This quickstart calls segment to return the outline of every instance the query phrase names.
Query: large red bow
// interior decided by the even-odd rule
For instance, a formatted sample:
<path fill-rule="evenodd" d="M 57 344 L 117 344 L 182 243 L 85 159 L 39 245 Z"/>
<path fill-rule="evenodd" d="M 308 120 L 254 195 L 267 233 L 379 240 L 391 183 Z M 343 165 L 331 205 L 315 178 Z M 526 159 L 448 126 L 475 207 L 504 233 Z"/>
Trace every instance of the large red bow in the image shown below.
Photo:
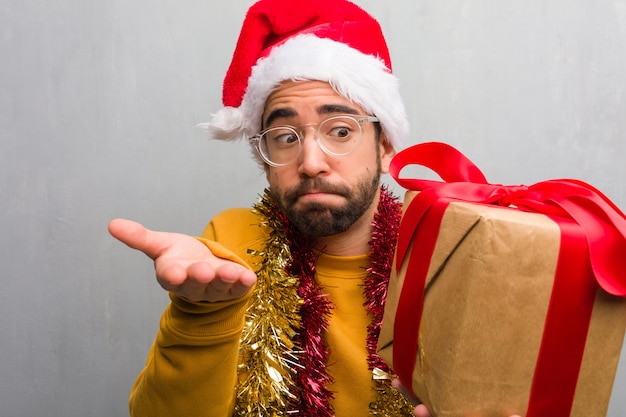
<path fill-rule="evenodd" d="M 421 191 L 419 198 L 422 203 L 414 205 L 426 212 L 425 201 L 429 207 L 437 200 L 442 198 L 477 203 L 489 203 L 505 206 L 515 206 L 522 210 L 573 219 L 583 228 L 588 244 L 590 262 L 597 282 L 608 293 L 618 296 L 626 296 L 626 215 L 602 193 L 594 187 L 579 180 L 567 179 L 552 180 L 541 182 L 528 186 L 509 186 L 489 184 L 478 167 L 456 149 L 446 144 L 437 142 L 429 142 L 416 145 L 399 152 L 392 161 L 389 172 L 399 184 L 407 189 Z M 400 170 L 409 165 L 422 165 L 436 172 L 445 182 L 420 179 L 399 178 Z M 404 228 L 404 237 L 401 231 L 397 259 L 403 259 L 410 242 L 409 228 Z"/>

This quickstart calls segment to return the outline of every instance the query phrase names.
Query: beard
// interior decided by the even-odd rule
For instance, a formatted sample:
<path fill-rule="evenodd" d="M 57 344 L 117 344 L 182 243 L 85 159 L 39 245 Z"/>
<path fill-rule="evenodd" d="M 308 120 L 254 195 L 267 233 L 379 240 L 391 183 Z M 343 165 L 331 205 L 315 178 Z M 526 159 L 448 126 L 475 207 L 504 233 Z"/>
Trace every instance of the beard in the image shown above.
<path fill-rule="evenodd" d="M 312 237 L 324 237 L 339 234 L 349 229 L 369 208 L 375 199 L 380 183 L 380 168 L 374 175 L 360 179 L 355 188 L 352 189 L 342 184 L 334 184 L 325 182 L 321 177 L 306 178 L 296 187 L 282 191 L 275 187 L 270 187 L 270 195 L 287 218 L 298 231 Z M 331 207 L 318 203 L 311 203 L 300 209 L 296 208 L 296 203 L 299 197 L 313 189 L 342 196 L 347 200 L 343 206 Z"/>

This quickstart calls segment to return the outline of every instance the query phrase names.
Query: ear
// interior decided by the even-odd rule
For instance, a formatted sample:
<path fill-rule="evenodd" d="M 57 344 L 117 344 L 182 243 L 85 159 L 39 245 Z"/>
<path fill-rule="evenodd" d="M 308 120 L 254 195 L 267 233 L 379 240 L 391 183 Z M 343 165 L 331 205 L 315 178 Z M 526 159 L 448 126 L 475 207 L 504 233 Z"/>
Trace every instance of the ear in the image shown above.
<path fill-rule="evenodd" d="M 381 164 L 381 173 L 386 174 L 389 172 L 389 168 L 391 160 L 396 153 L 395 149 L 393 147 L 382 132 L 381 132 L 379 148 Z"/>

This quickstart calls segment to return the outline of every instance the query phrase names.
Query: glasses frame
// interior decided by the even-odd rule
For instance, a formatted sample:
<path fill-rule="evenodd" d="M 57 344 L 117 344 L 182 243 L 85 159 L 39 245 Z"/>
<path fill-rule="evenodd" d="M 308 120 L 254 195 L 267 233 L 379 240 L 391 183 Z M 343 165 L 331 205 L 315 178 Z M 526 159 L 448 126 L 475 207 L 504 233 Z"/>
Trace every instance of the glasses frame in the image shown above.
<path fill-rule="evenodd" d="M 361 124 L 367 122 L 381 122 L 376 116 L 343 114 L 329 117 L 318 123 L 312 123 L 301 125 L 297 127 L 288 125 L 281 125 L 265 129 L 248 139 L 249 143 L 253 145 L 258 155 L 262 158 L 264 162 L 272 166 L 277 167 L 285 166 L 294 162 L 302 152 L 303 132 L 305 128 L 316 127 L 315 141 L 325 154 L 333 156 L 344 156 L 353 152 L 358 146 L 346 153 L 340 154 L 334 153 L 327 149 L 321 142 L 319 138 L 319 127 L 328 121 L 343 118 L 348 118 L 354 120 L 359 127 L 360 141 L 363 135 L 363 129 Z M 278 129 L 287 129 L 292 131 L 298 139 L 298 152 L 293 159 L 284 163 L 277 163 L 270 160 L 265 156 L 261 150 L 261 139 L 266 133 Z"/>

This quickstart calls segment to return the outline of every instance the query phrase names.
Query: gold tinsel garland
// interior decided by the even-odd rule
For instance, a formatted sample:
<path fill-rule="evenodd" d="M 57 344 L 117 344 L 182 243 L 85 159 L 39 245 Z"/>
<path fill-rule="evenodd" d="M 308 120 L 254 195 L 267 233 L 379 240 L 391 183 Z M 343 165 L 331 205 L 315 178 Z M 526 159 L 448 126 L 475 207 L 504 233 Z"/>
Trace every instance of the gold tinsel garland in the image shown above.
<path fill-rule="evenodd" d="M 285 268 L 292 256 L 280 220 L 270 214 L 271 202 L 266 194 L 254 208 L 265 219 L 260 225 L 270 233 L 262 251 L 249 251 L 262 260 L 257 271 L 257 281 L 248 310 L 240 344 L 239 383 L 237 389 L 237 397 L 235 415 L 264 417 L 284 415 L 289 402 L 295 398 L 293 393 L 296 388 L 293 378 L 296 372 L 298 351 L 294 351 L 293 339 L 299 325 L 300 317 L 299 312 L 300 300 L 297 293 L 298 278 L 286 274 Z"/>

